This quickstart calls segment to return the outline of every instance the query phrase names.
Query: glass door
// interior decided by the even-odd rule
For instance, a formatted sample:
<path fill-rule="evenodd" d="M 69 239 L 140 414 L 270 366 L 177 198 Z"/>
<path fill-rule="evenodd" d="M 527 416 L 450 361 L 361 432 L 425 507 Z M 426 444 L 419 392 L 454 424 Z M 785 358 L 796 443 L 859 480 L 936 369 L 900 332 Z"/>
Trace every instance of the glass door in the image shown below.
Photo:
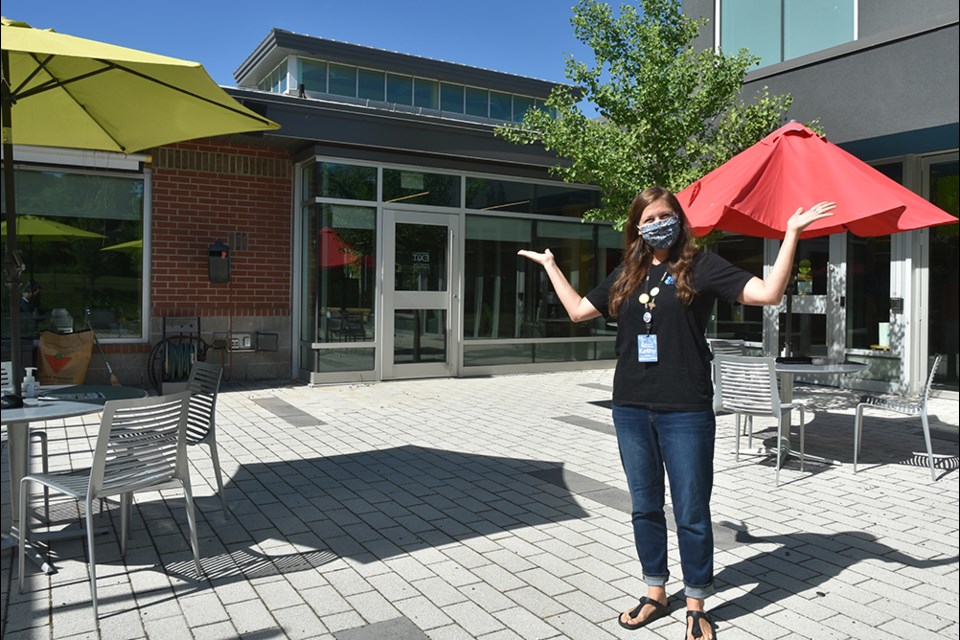
<path fill-rule="evenodd" d="M 456 267 L 455 250 L 459 219 L 456 215 L 384 210 L 383 344 L 381 368 L 384 379 L 457 375 L 459 272 Z"/>

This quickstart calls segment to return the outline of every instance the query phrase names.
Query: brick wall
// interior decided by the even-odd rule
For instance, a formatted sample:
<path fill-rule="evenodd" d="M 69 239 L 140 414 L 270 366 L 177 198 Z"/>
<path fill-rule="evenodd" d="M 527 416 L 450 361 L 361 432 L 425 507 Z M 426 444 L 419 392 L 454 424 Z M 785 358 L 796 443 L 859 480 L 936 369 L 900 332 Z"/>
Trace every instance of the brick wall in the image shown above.
<path fill-rule="evenodd" d="M 249 316 L 290 315 L 292 181 L 290 157 L 285 152 L 262 148 L 192 141 L 160 149 L 154 155 L 152 209 L 152 276 L 150 297 L 153 316 L 236 315 Z M 228 284 L 211 284 L 208 279 L 207 248 L 218 238 L 226 243 L 239 232 L 246 235 L 246 247 L 232 247 L 232 279 Z"/>
<path fill-rule="evenodd" d="M 279 334 L 279 352 L 222 354 L 207 359 L 219 359 L 230 365 L 230 377 L 241 379 L 288 377 L 290 364 L 292 162 L 287 152 L 260 147 L 202 141 L 167 146 L 154 151 L 152 167 L 152 275 L 150 285 L 151 343 L 161 340 L 164 317 L 200 317 L 202 337 L 210 344 L 224 333 L 267 331 Z M 218 239 L 232 246 L 231 282 L 213 285 L 208 278 L 208 247 Z"/>

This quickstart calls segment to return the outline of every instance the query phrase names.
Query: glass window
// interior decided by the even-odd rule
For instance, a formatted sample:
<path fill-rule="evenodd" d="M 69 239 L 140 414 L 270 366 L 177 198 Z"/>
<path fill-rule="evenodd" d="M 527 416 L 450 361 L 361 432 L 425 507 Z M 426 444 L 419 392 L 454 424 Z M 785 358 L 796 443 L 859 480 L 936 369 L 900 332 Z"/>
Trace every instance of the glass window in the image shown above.
<path fill-rule="evenodd" d="M 440 94 L 441 98 L 440 109 L 443 111 L 457 113 L 464 113 L 464 104 L 465 86 L 446 83 L 441 83 L 440 88 Z"/>
<path fill-rule="evenodd" d="M 932 362 L 933 353 L 943 353 L 945 358 L 935 378 L 937 387 L 958 390 L 958 353 L 960 349 L 958 342 L 958 293 L 960 286 L 957 257 L 960 252 L 958 241 L 958 225 L 953 224 L 931 228 L 929 239 L 930 248 L 929 299 L 928 362 Z M 929 169 L 930 201 L 954 216 L 959 214 L 958 199 L 960 195 L 960 164 L 955 159 L 931 164 Z"/>
<path fill-rule="evenodd" d="M 20 322 L 22 335 L 37 337 L 40 331 L 50 328 L 52 311 L 64 309 L 78 330 L 90 323 L 101 338 L 141 338 L 143 331 L 143 237 L 144 181 L 142 176 L 137 176 L 41 169 L 16 169 L 16 180 L 19 247 L 26 269 L 21 275 Z M 9 317 L 10 296 L 3 295 L 3 315 Z M 9 327 L 4 320 L 2 336 L 9 338 Z"/>
<path fill-rule="evenodd" d="M 304 343 L 323 342 L 347 343 L 372 341 L 375 337 L 374 310 L 376 271 L 376 208 L 370 207 L 322 204 L 305 208 L 303 218 L 303 244 L 301 254 L 303 276 L 301 293 L 303 314 L 301 339 Z M 337 364 L 324 359 L 325 352 L 319 352 L 318 371 L 343 370 L 343 359 L 336 359 Z"/>
<path fill-rule="evenodd" d="M 487 90 L 470 87 L 466 87 L 465 92 L 465 106 L 466 114 L 481 117 L 489 117 L 489 93 Z"/>
<path fill-rule="evenodd" d="M 735 53 L 742 48 L 748 49 L 751 54 L 760 57 L 760 67 L 780 62 L 782 58 L 780 33 L 782 20 L 781 5 L 779 1 L 773 2 L 769 0 L 723 0 L 721 4 L 721 36 L 720 47 L 724 52 Z"/>
<path fill-rule="evenodd" d="M 460 206 L 460 177 L 455 175 L 427 173 L 418 171 L 408 170 L 383 169 L 383 202 L 401 202 L 409 204 L 417 204 L 456 207 Z"/>
<path fill-rule="evenodd" d="M 381 102 L 385 100 L 385 73 L 383 72 L 366 69 L 358 69 L 358 97 L 362 99 L 376 100 Z"/>
<path fill-rule="evenodd" d="M 391 74 L 388 73 L 386 77 L 387 87 L 387 102 L 408 106 L 413 104 L 413 78 L 410 76 Z"/>
<path fill-rule="evenodd" d="M 466 207 L 472 209 L 506 211 L 566 216 L 580 218 L 587 210 L 598 207 L 600 202 L 600 190 L 583 189 L 558 183 L 555 185 L 526 183 L 514 181 L 467 177 L 466 182 Z"/>
<path fill-rule="evenodd" d="M 525 302 L 524 280 L 517 277 L 524 259 L 517 256 L 517 251 L 531 246 L 533 221 L 478 215 L 467 215 L 465 223 L 464 293 L 464 339 L 530 338 L 538 336 L 535 316 L 524 312 Z M 530 362 L 530 349 L 510 349 L 500 357 L 507 357 L 510 362 Z"/>
<path fill-rule="evenodd" d="M 535 225 L 535 235 L 531 243 L 532 248 L 541 251 L 549 246 L 555 256 L 557 264 L 568 277 L 570 283 L 576 291 L 585 294 L 608 274 L 599 272 L 595 242 L 596 225 L 584 224 L 578 221 L 567 222 L 537 221 Z M 602 317 L 592 321 L 574 324 L 569 317 L 550 283 L 545 271 L 527 260 L 520 270 L 525 282 L 524 312 L 527 320 L 535 323 L 537 334 L 542 337 L 564 337 L 585 336 L 605 332 L 605 322 Z"/>
<path fill-rule="evenodd" d="M 300 83 L 304 85 L 304 90 L 320 93 L 327 93 L 327 65 L 325 62 L 300 59 Z"/>
<path fill-rule="evenodd" d="M 416 78 L 414 82 L 414 106 L 429 109 L 435 110 L 439 109 L 439 83 L 434 80 L 428 80 L 420 78 Z"/>
<path fill-rule="evenodd" d="M 554 185 L 535 184 L 535 196 L 531 209 L 534 213 L 575 217 L 582 217 L 586 211 L 600 206 L 600 191 L 578 188 L 559 183 Z"/>
<path fill-rule="evenodd" d="M 889 347 L 891 236 L 863 238 L 847 232 L 847 257 L 846 347 L 860 349 L 884 346 Z"/>
<path fill-rule="evenodd" d="M 776 3 L 765 0 L 722 0 L 720 23 L 720 49 L 732 53 L 744 47 L 760 58 L 760 67 L 832 47 L 854 39 L 855 29 L 854 20 L 855 0 L 782 0 Z"/>
<path fill-rule="evenodd" d="M 472 209 L 523 212 L 531 212 L 534 195 L 534 187 L 530 184 L 520 182 L 482 178 L 466 177 L 466 207 Z"/>
<path fill-rule="evenodd" d="M 832 47 L 853 40 L 854 32 L 854 0 L 784 0 L 783 59 L 787 60 Z"/>
<path fill-rule="evenodd" d="M 316 180 L 312 180 L 308 183 L 316 186 L 316 192 L 305 194 L 306 198 L 317 197 L 323 197 L 362 200 L 376 200 L 377 172 L 376 167 L 359 166 L 328 162 L 319 162 L 307 169 L 317 172 Z"/>
<path fill-rule="evenodd" d="M 494 91 L 490 91 L 490 112 L 489 117 L 493 119 L 504 120 L 511 120 L 512 108 L 512 98 L 511 94 L 503 93 Z"/>
<path fill-rule="evenodd" d="M 331 94 L 349 97 L 356 97 L 357 93 L 357 71 L 356 67 L 330 63 L 329 68 L 329 81 L 328 92 Z"/>
<path fill-rule="evenodd" d="M 717 301 L 706 335 L 712 338 L 737 339 L 753 342 L 762 342 L 763 330 L 763 308 L 758 306 L 750 306 Z M 763 239 L 733 234 L 726 234 L 711 249 L 732 264 L 752 274 L 763 275 Z"/>
<path fill-rule="evenodd" d="M 521 122 L 527 111 L 534 107 L 534 99 L 528 97 L 515 95 L 513 98 L 513 122 Z"/>

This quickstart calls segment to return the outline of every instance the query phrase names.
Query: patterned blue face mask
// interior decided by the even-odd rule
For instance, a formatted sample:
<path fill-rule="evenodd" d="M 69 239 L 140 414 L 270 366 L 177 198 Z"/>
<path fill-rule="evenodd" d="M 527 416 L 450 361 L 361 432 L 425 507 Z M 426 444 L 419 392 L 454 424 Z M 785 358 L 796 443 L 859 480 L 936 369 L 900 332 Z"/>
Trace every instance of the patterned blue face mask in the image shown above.
<path fill-rule="evenodd" d="M 673 246 L 679 236 L 681 228 L 681 222 L 679 216 L 672 216 L 672 217 L 640 226 L 638 224 L 638 229 L 645 242 L 655 249 L 667 249 Z"/>

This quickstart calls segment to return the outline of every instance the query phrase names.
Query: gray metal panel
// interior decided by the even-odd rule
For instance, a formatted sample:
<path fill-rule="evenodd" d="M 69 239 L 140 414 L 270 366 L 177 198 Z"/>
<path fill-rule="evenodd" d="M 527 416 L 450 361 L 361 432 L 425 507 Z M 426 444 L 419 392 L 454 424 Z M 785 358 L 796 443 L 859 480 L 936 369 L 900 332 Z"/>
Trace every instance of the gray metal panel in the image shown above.
<path fill-rule="evenodd" d="M 958 24 L 954 23 L 910 38 L 882 42 L 876 46 L 794 67 L 772 76 L 762 70 L 749 75 L 743 93 L 748 96 L 766 85 L 773 93 L 790 92 L 795 100 L 788 116 L 801 121 L 819 119 L 829 139 L 839 143 L 943 126 L 957 123 L 960 100 L 956 71 L 958 55 Z M 945 140 L 942 148 L 955 148 L 958 142 Z"/>
<path fill-rule="evenodd" d="M 862 38 L 887 31 L 895 27 L 902 27 L 924 22 L 929 19 L 942 15 L 957 14 L 957 0 L 924 0 L 920 2 L 912 2 L 901 0 L 859 0 L 858 15 L 859 38 Z"/>
<path fill-rule="evenodd" d="M 322 101 L 302 99 L 230 88 L 229 93 L 250 107 L 281 125 L 277 132 L 264 132 L 263 139 L 287 139 L 289 148 L 301 150 L 311 142 L 390 153 L 444 158 L 458 162 L 511 164 L 544 169 L 557 163 L 556 156 L 537 145 L 516 145 L 494 135 L 492 126 L 441 118 Z"/>

